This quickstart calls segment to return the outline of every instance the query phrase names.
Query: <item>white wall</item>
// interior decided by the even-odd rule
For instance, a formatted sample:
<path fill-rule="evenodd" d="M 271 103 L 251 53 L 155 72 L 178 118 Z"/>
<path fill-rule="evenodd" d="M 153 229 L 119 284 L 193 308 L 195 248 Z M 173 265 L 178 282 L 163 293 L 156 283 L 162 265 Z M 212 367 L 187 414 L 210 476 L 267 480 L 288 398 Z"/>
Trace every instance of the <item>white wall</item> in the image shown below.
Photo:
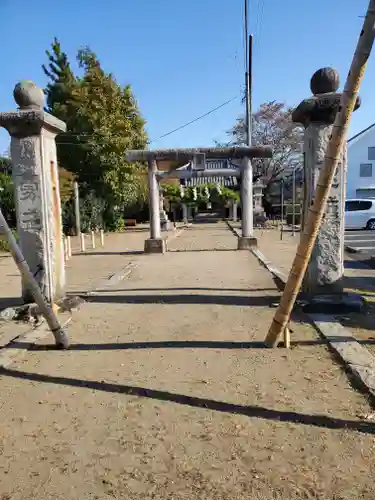
<path fill-rule="evenodd" d="M 375 161 L 368 160 L 368 147 L 375 147 L 375 126 L 348 143 L 348 164 L 346 198 L 354 198 L 360 196 L 356 190 L 359 188 L 374 188 L 374 194 L 370 196 L 375 198 Z M 360 163 L 372 163 L 372 177 L 360 177 Z M 369 193 L 361 195 L 362 197 L 369 197 Z"/>

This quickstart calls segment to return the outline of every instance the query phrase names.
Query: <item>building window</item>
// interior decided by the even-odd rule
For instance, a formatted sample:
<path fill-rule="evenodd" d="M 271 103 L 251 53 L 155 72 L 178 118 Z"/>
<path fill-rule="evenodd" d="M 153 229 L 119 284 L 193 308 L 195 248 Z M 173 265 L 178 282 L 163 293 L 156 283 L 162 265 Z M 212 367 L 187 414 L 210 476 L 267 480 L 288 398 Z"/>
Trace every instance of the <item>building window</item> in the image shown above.
<path fill-rule="evenodd" d="M 362 163 L 364 164 L 360 164 L 360 177 L 372 177 L 372 164 L 370 163 Z"/>
<path fill-rule="evenodd" d="M 372 201 L 351 200 L 350 201 L 346 201 L 345 206 L 345 211 L 347 212 L 358 211 L 367 210 L 371 209 L 372 205 Z"/>
<path fill-rule="evenodd" d="M 375 147 L 368 147 L 368 160 L 371 161 L 375 161 Z"/>

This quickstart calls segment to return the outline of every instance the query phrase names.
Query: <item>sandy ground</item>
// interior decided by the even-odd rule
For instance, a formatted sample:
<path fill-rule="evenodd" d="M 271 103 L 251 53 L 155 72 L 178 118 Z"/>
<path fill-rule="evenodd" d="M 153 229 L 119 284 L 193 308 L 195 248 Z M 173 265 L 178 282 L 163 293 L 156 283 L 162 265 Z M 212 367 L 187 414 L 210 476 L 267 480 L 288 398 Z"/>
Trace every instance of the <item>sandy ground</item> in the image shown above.
<path fill-rule="evenodd" d="M 133 272 L 126 279 L 96 293 L 75 317 L 69 331 L 73 345 L 69 352 L 50 351 L 47 338 L 22 360 L 3 372 L 0 381 L 0 403 L 2 411 L 0 438 L 0 496 L 1 500 L 58 499 L 181 499 L 185 500 L 302 499 L 344 500 L 374 498 L 375 424 L 367 417 L 371 410 L 364 396 L 352 389 L 341 367 L 334 362 L 312 327 L 297 321 L 292 324 L 294 344 L 291 350 L 266 350 L 260 347 L 275 310 L 269 306 L 277 300 L 278 292 L 270 276 L 248 251 L 235 252 L 236 238 L 222 225 L 192 227 L 170 244 L 172 252 L 163 256 L 123 255 L 122 266 L 130 259 L 134 264 Z M 224 251 L 208 251 L 219 247 Z"/>

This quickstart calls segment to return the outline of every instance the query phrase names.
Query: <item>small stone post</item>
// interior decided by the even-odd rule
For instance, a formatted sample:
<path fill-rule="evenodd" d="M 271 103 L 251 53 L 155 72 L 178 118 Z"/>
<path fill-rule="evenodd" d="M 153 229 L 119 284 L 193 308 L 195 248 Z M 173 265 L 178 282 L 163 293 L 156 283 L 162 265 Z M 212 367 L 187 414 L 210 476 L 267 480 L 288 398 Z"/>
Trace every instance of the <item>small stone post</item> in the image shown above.
<path fill-rule="evenodd" d="M 157 178 L 157 164 L 155 160 L 151 159 L 148 162 L 148 180 L 149 198 L 150 220 L 150 238 L 145 241 L 144 249 L 146 253 L 164 253 L 166 250 L 166 243 L 161 237 L 160 211 L 159 188 L 159 184 Z"/>
<path fill-rule="evenodd" d="M 233 222 L 237 222 L 238 216 L 238 210 L 237 212 L 238 205 L 237 201 L 234 201 L 232 207 L 232 218 Z"/>
<path fill-rule="evenodd" d="M 305 181 L 306 187 L 303 214 L 305 227 L 309 207 L 312 204 L 320 169 L 324 163 L 324 159 L 333 124 L 340 104 L 341 94 L 337 92 L 339 85 L 339 76 L 336 70 L 329 68 L 323 68 L 314 73 L 311 79 L 310 86 L 314 95 L 310 98 L 302 101 L 292 114 L 292 120 L 305 126 L 304 141 L 305 173 Z M 345 143 L 327 204 L 325 216 L 319 231 L 306 274 L 303 286 L 303 291 L 310 295 L 321 293 L 343 292 L 344 258 L 344 239 L 345 191 L 347 164 L 347 148 Z M 361 101 L 357 100 L 356 110 L 359 106 Z"/>
<path fill-rule="evenodd" d="M 56 135 L 66 130 L 65 124 L 43 110 L 44 98 L 43 90 L 30 81 L 22 81 L 14 87 L 14 98 L 20 109 L 0 114 L 0 125 L 8 131 L 11 137 L 11 147 L 12 173 L 15 190 L 18 235 L 20 248 L 30 269 L 47 301 L 51 303 L 64 295 L 65 281 L 65 270 L 58 172 L 55 139 Z M 22 295 L 25 302 L 34 301 L 25 280 L 22 284 Z"/>
<path fill-rule="evenodd" d="M 241 173 L 241 193 L 242 215 L 242 234 L 238 239 L 238 250 L 244 250 L 250 248 L 256 245 L 257 241 L 253 234 L 253 171 L 250 158 L 245 157 L 242 162 Z"/>
<path fill-rule="evenodd" d="M 188 223 L 188 208 L 186 204 L 185 203 L 183 204 L 182 205 L 183 221 L 186 226 Z"/>

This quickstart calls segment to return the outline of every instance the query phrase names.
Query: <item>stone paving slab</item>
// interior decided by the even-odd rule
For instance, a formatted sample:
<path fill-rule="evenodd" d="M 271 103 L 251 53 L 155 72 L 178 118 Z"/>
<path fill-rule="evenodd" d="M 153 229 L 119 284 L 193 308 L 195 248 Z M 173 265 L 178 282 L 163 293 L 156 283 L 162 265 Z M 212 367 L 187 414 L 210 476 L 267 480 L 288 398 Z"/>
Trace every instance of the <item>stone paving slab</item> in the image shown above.
<path fill-rule="evenodd" d="M 262 341 L 275 311 L 269 306 L 280 296 L 271 276 L 250 252 L 236 251 L 236 238 L 229 232 L 208 228 L 202 230 L 191 227 L 170 243 L 173 251 L 163 255 L 133 255 L 134 269 L 124 280 L 96 292 L 82 310 L 75 315 L 69 329 L 73 344 L 69 352 L 49 350 L 49 339 L 40 340 L 24 359 L 0 374 L 0 404 L 3 422 L 0 437 L 0 497 L 21 500 L 117 498 L 136 500 L 144 499 L 239 500 L 323 498 L 329 500 L 374 499 L 375 429 L 369 404 L 360 393 L 352 389 L 345 374 L 311 326 L 295 318 L 292 325 L 294 343 L 291 349 L 263 349 Z"/>

